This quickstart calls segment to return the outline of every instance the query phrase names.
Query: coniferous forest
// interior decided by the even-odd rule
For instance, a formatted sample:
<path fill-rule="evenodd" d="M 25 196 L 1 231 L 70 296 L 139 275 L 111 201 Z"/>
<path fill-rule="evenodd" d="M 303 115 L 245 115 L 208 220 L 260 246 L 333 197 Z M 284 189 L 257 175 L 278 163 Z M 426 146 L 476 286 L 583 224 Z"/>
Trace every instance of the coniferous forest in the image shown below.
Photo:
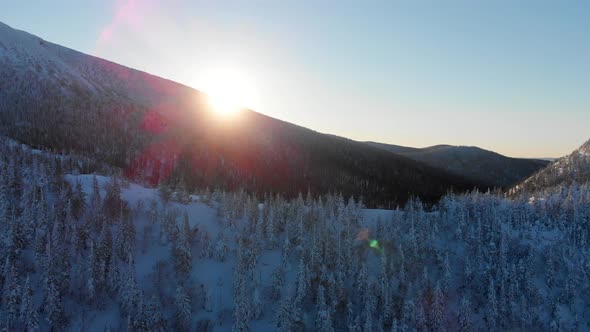
<path fill-rule="evenodd" d="M 153 331 L 275 330 L 282 331 L 419 331 L 536 330 L 567 331 L 588 329 L 588 297 L 590 293 L 590 252 L 588 248 L 588 226 L 590 215 L 590 186 L 573 184 L 545 194 L 542 199 L 508 199 L 488 193 L 447 194 L 438 204 L 429 208 L 415 198 L 396 211 L 364 209 L 362 200 L 337 194 L 286 199 L 278 195 L 252 196 L 244 192 L 204 191 L 196 195 L 182 195 L 163 187 L 158 190 L 132 184 L 105 167 L 110 176 L 80 174 L 92 162 L 35 150 L 5 139 L 1 145 L 0 184 L 1 280 L 1 325 L 7 331 L 68 330 Z"/>

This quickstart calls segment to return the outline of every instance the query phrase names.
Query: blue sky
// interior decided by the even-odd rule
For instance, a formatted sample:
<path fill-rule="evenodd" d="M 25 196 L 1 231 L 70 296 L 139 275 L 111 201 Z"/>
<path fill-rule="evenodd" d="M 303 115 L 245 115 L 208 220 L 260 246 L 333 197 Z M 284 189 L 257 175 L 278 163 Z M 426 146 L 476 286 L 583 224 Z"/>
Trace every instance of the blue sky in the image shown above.
<path fill-rule="evenodd" d="M 584 1 L 198 1 L 171 0 L 58 1 L 1 1 L 0 21 L 54 42 L 199 88 L 207 83 L 200 80 L 209 69 L 228 64 L 245 75 L 256 88 L 258 96 L 251 107 L 263 113 L 321 131 L 357 139 L 420 147 L 438 144 L 475 145 L 512 156 L 533 157 L 554 157 L 567 154 L 590 137 L 590 11 L 590 2 Z"/>

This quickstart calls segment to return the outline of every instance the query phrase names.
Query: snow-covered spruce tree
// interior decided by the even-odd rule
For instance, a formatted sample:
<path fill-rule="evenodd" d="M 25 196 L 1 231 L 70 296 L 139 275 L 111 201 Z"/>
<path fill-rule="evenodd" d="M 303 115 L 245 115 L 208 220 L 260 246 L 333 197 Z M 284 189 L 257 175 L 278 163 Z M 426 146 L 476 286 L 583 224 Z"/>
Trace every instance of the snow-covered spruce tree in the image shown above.
<path fill-rule="evenodd" d="M 405 299 L 402 309 L 402 320 L 400 325 L 402 330 L 415 326 L 415 317 L 416 307 L 413 300 L 411 299 L 407 299 L 406 301 Z"/>
<path fill-rule="evenodd" d="M 92 186 L 90 198 L 90 206 L 92 210 L 97 211 L 100 207 L 102 202 L 101 201 L 100 189 L 96 175 L 93 175 L 92 184 Z"/>
<path fill-rule="evenodd" d="M 169 185 L 163 182 L 159 184 L 158 191 L 160 195 L 160 197 L 164 204 L 165 206 L 171 200 L 173 192 Z"/>
<path fill-rule="evenodd" d="M 152 295 L 152 296 L 145 309 L 145 313 L 147 324 L 150 328 L 150 330 L 158 332 L 167 331 L 167 325 L 165 320 L 162 315 L 161 303 L 159 299 L 156 295 Z"/>
<path fill-rule="evenodd" d="M 288 269 L 289 267 L 289 258 L 291 247 L 291 241 L 290 243 L 288 232 L 285 237 L 285 240 L 283 244 L 281 257 L 282 257 L 281 263 L 284 269 Z"/>
<path fill-rule="evenodd" d="M 27 331 L 39 331 L 39 321 L 38 312 L 34 302 L 33 297 L 34 293 L 32 288 L 29 276 L 28 275 L 22 288 L 21 302 L 20 315 L 20 320 L 23 325 Z"/>
<path fill-rule="evenodd" d="M 191 319 L 192 311 L 189 297 L 184 288 L 180 284 L 176 289 L 174 298 L 175 308 L 175 325 L 178 330 L 185 331 L 191 331 Z"/>
<path fill-rule="evenodd" d="M 224 262 L 226 258 L 226 256 L 228 252 L 228 247 L 226 238 L 223 232 L 224 231 L 220 232 L 219 232 L 217 237 L 215 241 L 214 255 L 216 259 L 222 262 Z"/>
<path fill-rule="evenodd" d="M 308 282 L 306 278 L 306 266 L 303 259 L 301 259 L 299 265 L 299 266 L 296 277 L 296 292 L 295 290 L 296 295 L 294 300 L 297 304 L 301 304 L 306 296 L 307 286 Z"/>
<path fill-rule="evenodd" d="M 330 332 L 334 331 L 332 324 L 332 318 L 330 313 L 330 309 L 326 302 L 325 292 L 324 288 L 321 284 L 318 288 L 316 304 L 317 310 L 315 322 L 315 330 L 319 332 Z"/>
<path fill-rule="evenodd" d="M 202 234 L 200 241 L 199 241 L 201 245 L 200 248 L 200 258 L 212 258 L 213 256 L 213 247 L 212 249 L 213 244 L 211 240 L 210 235 L 205 231 L 203 231 Z"/>
<path fill-rule="evenodd" d="M 91 240 L 90 242 L 88 258 L 84 265 L 86 268 L 85 274 L 86 276 L 85 293 L 88 301 L 92 303 L 95 299 L 97 291 L 96 290 L 96 278 L 98 267 L 97 260 L 94 248 L 94 241 Z"/>
<path fill-rule="evenodd" d="M 127 258 L 133 254 L 135 248 L 136 238 L 136 233 L 135 226 L 132 222 L 130 217 L 125 215 L 121 212 L 120 218 L 120 222 L 118 225 L 118 231 L 116 235 L 115 244 L 116 249 L 120 259 L 123 260 Z"/>
<path fill-rule="evenodd" d="M 99 243 L 95 251 L 96 251 L 95 274 L 96 285 L 100 292 L 108 289 L 109 281 L 108 277 L 112 275 L 116 267 L 114 263 L 116 257 L 113 253 L 113 242 L 111 230 L 108 228 L 103 228 L 100 233 L 99 238 Z"/>
<path fill-rule="evenodd" d="M 432 304 L 430 308 L 430 328 L 435 331 L 439 331 L 444 324 L 443 319 L 444 301 L 444 297 L 443 297 L 439 282 L 434 289 L 434 297 L 432 300 Z"/>
<path fill-rule="evenodd" d="M 21 291 L 20 286 L 21 282 L 16 268 L 14 264 L 11 264 L 11 266 L 5 282 L 5 286 L 3 291 L 2 296 L 4 300 L 4 307 L 6 311 L 6 320 L 8 327 L 13 328 L 16 326 L 18 321 L 21 303 Z"/>
<path fill-rule="evenodd" d="M 134 261 L 131 255 L 127 261 L 128 265 L 126 274 L 126 278 L 119 280 L 120 284 L 119 288 L 121 291 L 120 298 L 123 311 L 125 313 L 129 316 L 132 316 L 136 312 L 139 301 L 140 291 L 137 281 Z"/>
<path fill-rule="evenodd" d="M 240 296 L 234 300 L 234 310 L 232 331 L 239 332 L 246 332 L 250 331 L 249 320 L 250 322 L 250 317 L 249 310 L 250 310 L 245 292 L 245 288 L 240 291 Z"/>
<path fill-rule="evenodd" d="M 451 267 L 449 258 L 449 254 L 450 253 L 446 252 L 443 264 L 442 275 L 442 281 L 441 288 L 442 286 L 442 291 L 444 294 L 448 294 L 450 285 L 451 285 Z"/>
<path fill-rule="evenodd" d="M 182 279 L 187 278 L 192 268 L 192 247 L 190 242 L 191 232 L 189 224 L 187 219 L 184 219 L 183 225 L 175 242 L 175 245 L 173 249 L 173 255 L 175 262 L 175 267 L 178 274 Z"/>
<path fill-rule="evenodd" d="M 458 325 L 461 332 L 469 332 L 473 330 L 472 323 L 472 313 L 471 304 L 468 299 L 464 296 L 461 301 L 459 311 L 457 316 L 458 320 Z"/>
<path fill-rule="evenodd" d="M 373 314 L 376 306 L 374 294 L 369 291 L 363 296 L 365 297 L 363 315 L 363 331 L 373 331 L 375 327 Z"/>
<path fill-rule="evenodd" d="M 285 282 L 285 275 L 284 277 L 285 272 L 282 268 L 281 265 L 274 270 L 272 274 L 271 293 L 271 298 L 275 301 L 279 300 L 281 297 L 281 291 L 283 286 Z"/>
<path fill-rule="evenodd" d="M 487 295 L 487 301 L 488 299 L 486 318 L 488 325 L 491 329 L 495 329 L 498 316 L 498 310 L 497 308 L 498 304 L 496 298 L 496 292 L 494 280 L 490 278 Z"/>
<path fill-rule="evenodd" d="M 250 318 L 256 320 L 260 319 L 262 315 L 263 311 L 263 307 L 264 305 L 261 293 L 259 287 L 260 286 L 255 286 L 253 291 L 252 294 L 251 306 L 250 310 L 251 316 Z"/>
<path fill-rule="evenodd" d="M 275 248 L 277 244 L 275 218 L 275 210 L 274 206 L 270 205 L 268 209 L 268 213 L 266 225 L 266 230 L 265 230 L 267 242 L 267 246 L 270 250 Z"/>
<path fill-rule="evenodd" d="M 124 209 L 125 205 L 121 197 L 121 190 L 119 181 L 114 177 L 113 181 L 106 186 L 106 193 L 103 202 L 103 212 L 108 219 L 112 221 L 120 218 L 121 212 Z"/>
<path fill-rule="evenodd" d="M 59 330 L 64 326 L 65 322 L 65 315 L 63 307 L 63 300 L 58 287 L 52 279 L 47 286 L 46 294 L 44 304 L 45 302 L 45 307 L 46 319 L 50 327 Z"/>
<path fill-rule="evenodd" d="M 280 302 L 279 307 L 277 311 L 277 316 L 276 320 L 277 324 L 277 330 L 280 332 L 289 332 L 294 330 L 301 325 L 301 312 L 296 302 L 291 296 L 287 295 Z"/>

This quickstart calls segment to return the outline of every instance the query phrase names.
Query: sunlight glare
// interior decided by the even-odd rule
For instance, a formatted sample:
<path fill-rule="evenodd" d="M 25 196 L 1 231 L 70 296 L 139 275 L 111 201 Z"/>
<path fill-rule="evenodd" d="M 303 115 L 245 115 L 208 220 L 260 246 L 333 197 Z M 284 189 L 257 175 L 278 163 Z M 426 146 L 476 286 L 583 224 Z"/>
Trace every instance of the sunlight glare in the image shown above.
<path fill-rule="evenodd" d="M 208 100 L 209 104 L 214 111 L 221 114 L 232 114 L 237 112 L 243 108 L 252 108 L 256 106 L 257 98 L 257 92 L 250 76 L 246 75 L 242 72 L 229 67 L 219 67 L 221 68 L 212 69 L 203 75 L 200 80 L 202 83 L 196 86 L 208 95 Z"/>

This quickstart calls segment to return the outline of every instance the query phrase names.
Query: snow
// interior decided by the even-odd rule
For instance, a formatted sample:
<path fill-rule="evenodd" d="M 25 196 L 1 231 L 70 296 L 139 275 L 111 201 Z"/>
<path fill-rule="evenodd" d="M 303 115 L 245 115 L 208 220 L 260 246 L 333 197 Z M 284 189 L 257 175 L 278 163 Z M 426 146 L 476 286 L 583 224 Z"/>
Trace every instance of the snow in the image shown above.
<path fill-rule="evenodd" d="M 217 318 L 214 313 L 225 311 L 231 312 L 233 305 L 233 299 L 230 288 L 232 284 L 235 262 L 235 257 L 231 256 L 224 263 L 213 259 L 206 259 L 194 260 L 191 277 L 208 292 L 214 292 L 212 311 L 202 310 L 192 318 L 194 322 L 208 319 L 214 322 Z M 216 209 L 201 202 L 199 197 L 194 195 L 191 203 L 183 204 L 172 202 L 168 203 L 167 209 L 178 209 L 181 215 L 187 212 L 190 226 L 206 232 L 211 235 L 213 241 L 222 229 Z M 140 249 L 135 258 L 137 278 L 146 288 L 150 286 L 152 274 L 156 265 L 160 262 L 173 260 L 170 255 L 171 249 L 170 244 L 153 243 L 144 250 Z M 156 201 L 161 206 L 163 205 L 157 190 L 132 183 L 122 185 L 121 197 L 130 203 L 132 207 L 142 202 L 146 208 L 149 202 Z M 274 271 L 281 261 L 280 245 L 276 250 L 266 250 L 260 254 L 257 272 L 262 285 L 270 285 Z M 73 185 L 80 181 L 84 192 L 87 196 L 91 195 L 93 178 L 97 179 L 103 198 L 105 194 L 105 187 L 112 182 L 112 178 L 106 176 L 86 174 L 80 175 L 66 174 L 65 179 Z M 373 225 L 380 221 L 388 221 L 392 219 L 394 211 L 389 210 L 363 209 L 364 222 L 366 226 Z M 273 316 L 268 319 L 252 322 L 253 330 L 274 330 Z M 296 272 L 296 267 L 286 270 L 286 284 L 294 291 Z M 114 320 L 104 318 L 117 316 L 116 312 L 97 313 L 94 321 L 100 322 L 100 316 L 105 322 Z M 136 220 L 137 238 L 141 237 L 141 229 L 150 221 L 146 220 Z M 231 329 L 231 325 L 224 325 L 218 330 L 222 331 Z M 378 261 L 374 260 L 370 265 L 377 268 Z M 259 204 L 259 209 L 264 208 L 264 204 Z M 231 248 L 235 248 L 235 244 L 230 244 Z M 232 238 L 236 235 L 226 234 Z M 103 328 L 99 326 L 96 330 Z M 219 287 L 220 282 L 223 286 Z"/>
<path fill-rule="evenodd" d="M 37 64 L 42 64 L 41 68 L 53 68 L 55 73 L 60 73 L 61 77 L 66 77 L 66 81 L 75 81 L 93 91 L 95 87 L 81 75 L 79 71 L 66 63 L 60 56 L 63 51 L 59 51 L 61 47 L 48 42 L 28 33 L 13 29 L 7 25 L 0 22 L 0 42 L 8 49 L 3 52 L 1 60 L 10 65 L 17 68 L 28 68 L 23 71 L 28 72 L 35 70 Z M 56 76 L 51 77 L 47 71 L 43 70 L 42 72 L 37 72 L 39 80 L 47 80 L 58 81 Z"/>
<path fill-rule="evenodd" d="M 239 193 L 194 194 L 187 204 L 162 201 L 158 190 L 109 176 L 69 173 L 63 177 L 71 186 L 61 184 L 62 192 L 48 191 L 47 206 L 56 209 L 65 206 L 64 199 L 70 196 L 70 205 L 77 196 L 77 182 L 85 194 L 86 214 L 79 218 L 40 218 L 39 229 L 47 229 L 50 239 L 60 239 L 57 226 L 66 219 L 79 230 L 89 230 L 90 241 L 75 237 L 63 243 L 70 250 L 80 242 L 80 252 L 64 254 L 72 264 L 72 282 L 87 282 L 89 271 L 76 274 L 74 270 L 91 271 L 84 259 L 91 257 L 88 243 L 93 243 L 96 253 L 104 230 L 110 230 L 114 239 L 113 264 L 120 277 L 117 291 L 102 289 L 98 301 L 84 299 L 85 290 L 73 285 L 67 287 L 63 297 L 67 331 L 127 330 L 127 317 L 135 317 L 123 303 L 131 280 L 136 280 L 142 304 L 156 296 L 161 302 L 161 313 L 169 329 L 177 331 L 175 289 L 181 285 L 190 301 L 190 330 L 196 330 L 208 324 L 216 331 L 232 331 L 244 302 L 250 311 L 255 288 L 262 301 L 262 317 L 246 319 L 251 331 L 277 331 L 277 314 L 285 302 L 295 302 L 298 274 L 303 275 L 306 289 L 297 307 L 301 312 L 297 322 L 309 330 L 317 330 L 317 313 L 328 305 L 334 330 L 348 330 L 348 316 L 359 318 L 362 326 L 366 319 L 366 301 L 374 300 L 372 331 L 384 314 L 383 296 L 388 296 L 396 309 L 392 313 L 400 323 L 419 324 L 402 314 L 410 299 L 415 307 L 424 309 L 428 326 L 432 325 L 432 295 L 437 285 L 441 286 L 444 297 L 443 327 L 456 331 L 460 300 L 465 297 L 472 303 L 470 320 L 475 330 L 501 330 L 521 327 L 525 330 L 548 330 L 552 321 L 563 330 L 587 330 L 589 321 L 585 314 L 589 289 L 590 256 L 585 231 L 590 210 L 590 185 L 575 185 L 566 190 L 526 201 L 510 200 L 489 194 L 476 193 L 445 197 L 432 212 L 414 202 L 402 211 L 359 209 L 355 206 L 340 206 L 341 198 L 332 196 L 302 207 L 293 202 L 274 201 L 262 202 L 249 201 Z M 22 274 L 32 276 L 36 306 L 41 307 L 46 293 L 43 274 L 33 250 L 36 234 L 17 258 Z M 44 170 L 38 163 L 55 160 L 52 155 L 0 139 L 10 150 L 5 155 L 16 160 L 32 160 L 35 169 Z M 124 215 L 107 217 L 102 225 L 100 215 L 109 213 L 106 195 L 114 183 L 120 184 L 121 196 L 130 206 L 129 220 Z M 37 181 L 47 175 L 34 176 L 28 164 L 23 164 L 23 192 L 31 193 L 30 187 L 59 181 Z M 191 267 L 184 276 L 178 268 L 180 245 L 192 234 L 189 246 Z M 6 241 L 0 242 L 0 250 L 14 243 L 13 222 L 0 225 Z M 215 251 L 217 237 L 222 231 L 228 250 L 223 260 Z M 95 178 L 103 201 L 97 208 L 91 201 Z M 48 312 L 39 311 L 41 331 L 49 331 Z M 283 268 L 283 244 L 287 232 L 288 228 L 291 245 Z M 126 242 L 127 220 L 133 222 L 136 238 Z M 285 283 L 279 286 L 277 299 L 274 284 L 276 274 L 284 276 Z M 328 303 L 319 303 L 316 295 L 321 283 Z M 489 286 L 493 284 L 497 303 L 490 305 Z M 343 287 L 334 288 L 337 273 L 343 273 Z M 501 313 L 495 321 L 487 319 L 494 307 Z M 301 234 L 296 219 L 297 212 L 304 214 Z M 4 191 L 7 176 L 0 175 L 0 196 Z M 346 299 L 339 301 L 333 290 L 343 289 Z M 263 213 L 262 218 L 247 219 L 248 213 Z M 190 226 L 188 232 L 182 223 L 185 212 Z M 33 220 L 23 216 L 23 230 Z M 212 243 L 205 247 L 205 233 Z M 272 244 L 271 235 L 277 236 L 277 245 Z M 470 275 L 466 271 L 467 261 L 471 269 Z M 169 220 L 176 223 L 170 231 Z M 105 227 L 98 233 L 93 227 Z M 5 209 L 0 203 L 0 217 Z M 23 193 L 26 202 L 32 197 Z M 390 323 L 382 322 L 387 330 Z M 345 309 L 350 304 L 351 314 Z"/>
<path fill-rule="evenodd" d="M 567 186 L 573 183 L 586 183 L 590 181 L 590 140 L 570 154 L 560 158 L 551 163 L 544 169 L 535 174 L 514 187 L 510 191 L 511 195 L 520 193 L 538 195 L 542 195 L 541 191 L 553 191 L 560 190 L 560 186 Z"/>
<path fill-rule="evenodd" d="M 195 97 L 199 92 L 186 86 L 119 65 L 54 44 L 26 32 L 14 29 L 0 22 L 0 78 L 17 83 L 8 86 L 0 92 L 0 96 L 11 98 L 27 93 L 33 97 L 44 92 L 39 89 L 43 85 L 56 87 L 56 92 L 62 94 L 65 99 L 74 99 L 79 96 L 79 92 L 89 93 L 89 98 L 95 98 L 99 101 L 119 96 L 124 96 L 124 102 L 130 98 L 137 101 L 141 104 L 160 105 L 163 100 L 167 100 L 174 96 L 183 98 L 187 96 Z M 45 83 L 32 86 L 28 90 L 23 91 L 21 82 L 26 82 L 33 77 L 40 82 Z M 54 98 L 60 98 L 57 94 Z"/>
<path fill-rule="evenodd" d="M 235 257 L 229 257 L 226 261 L 222 262 L 211 259 L 194 260 L 191 276 L 192 280 L 197 280 L 197 284 L 203 285 L 206 292 L 215 292 L 211 312 L 201 309 L 198 314 L 193 317 L 194 322 L 206 319 L 214 321 L 218 318 L 214 314 L 225 310 L 231 312 L 233 305 L 233 300 L 230 288 L 233 278 L 233 267 L 235 263 Z M 188 214 L 190 227 L 207 232 L 213 240 L 222 229 L 218 219 L 216 209 L 198 201 L 198 199 L 194 199 L 191 203 L 185 205 L 173 202 L 168 203 L 168 209 L 177 209 Z M 155 242 L 144 251 L 140 250 L 135 259 L 137 277 L 147 289 L 154 268 L 159 262 L 171 260 L 171 244 L 163 245 Z M 134 207 L 140 201 L 145 203 L 155 201 L 162 205 L 157 189 L 148 188 L 130 182 L 127 187 L 122 187 L 121 196 Z M 261 284 L 270 284 L 273 271 L 280 264 L 281 258 L 280 249 L 263 252 L 259 259 L 259 271 Z M 113 178 L 97 175 L 76 175 L 68 174 L 64 178 L 74 185 L 79 181 L 86 195 L 91 195 L 93 178 L 95 177 L 101 189 L 101 195 L 105 194 L 105 186 L 111 182 Z M 254 324 L 259 328 L 269 330 L 274 324 L 269 321 L 261 321 Z M 136 220 L 137 237 L 141 236 L 142 223 L 147 224 L 149 220 Z M 295 274 L 291 271 L 286 279 L 294 283 Z M 224 326 L 219 330 L 231 330 L 231 325 Z M 117 314 L 111 312 L 103 314 L 112 317 Z M 217 286 L 221 283 L 223 285 L 221 289 Z M 108 319 L 102 321 L 114 321 Z M 103 327 L 97 327 L 97 331 Z"/>

